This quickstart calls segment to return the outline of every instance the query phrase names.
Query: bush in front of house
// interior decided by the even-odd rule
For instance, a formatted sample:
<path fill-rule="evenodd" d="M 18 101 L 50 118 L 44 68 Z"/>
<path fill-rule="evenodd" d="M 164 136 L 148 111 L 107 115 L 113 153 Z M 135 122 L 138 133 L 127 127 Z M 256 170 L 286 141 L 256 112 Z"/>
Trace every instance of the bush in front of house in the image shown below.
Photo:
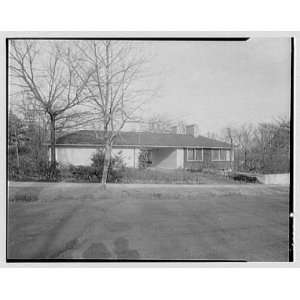
<path fill-rule="evenodd" d="M 9 180 L 24 181 L 43 181 L 47 180 L 58 181 L 60 180 L 60 171 L 57 167 L 54 174 L 51 174 L 50 164 L 46 153 L 42 151 L 33 156 L 31 152 L 30 155 L 26 152 L 21 152 L 19 155 L 19 164 L 18 166 L 16 156 L 14 152 L 9 150 L 8 157 L 8 172 Z"/>
<path fill-rule="evenodd" d="M 199 172 L 192 172 L 185 170 L 167 170 L 149 169 L 151 168 L 145 169 L 141 169 L 127 168 L 124 176 L 122 180 L 123 183 L 142 183 L 165 184 L 199 184 L 203 183 L 203 175 Z"/>
<path fill-rule="evenodd" d="M 97 181 L 97 179 L 95 175 L 95 171 L 93 167 L 89 166 L 83 166 L 79 165 L 79 166 L 70 165 L 68 168 L 63 170 L 63 177 L 69 181 Z"/>
<path fill-rule="evenodd" d="M 68 181 L 99 182 L 102 180 L 102 175 L 104 163 L 104 152 L 98 151 L 91 157 L 92 163 L 90 166 L 77 166 L 71 165 L 62 169 L 63 178 Z M 108 171 L 108 175 L 107 182 L 121 182 L 124 175 L 125 170 L 125 166 L 123 161 L 120 155 L 117 155 L 113 157 L 112 156 Z"/>
<path fill-rule="evenodd" d="M 256 176 L 255 175 L 245 174 L 237 173 L 233 173 L 229 175 L 229 178 L 232 178 L 233 180 L 245 183 L 259 183 L 259 182 Z"/>
<path fill-rule="evenodd" d="M 125 165 L 122 158 L 120 154 L 116 155 L 114 155 L 111 159 L 110 164 L 108 169 L 108 173 L 107 182 L 120 182 L 122 178 L 124 175 L 125 169 Z M 92 163 L 91 167 L 94 169 L 94 172 L 95 175 L 98 179 L 100 182 L 102 179 L 102 175 L 104 163 L 104 159 L 105 155 L 103 151 L 98 151 L 91 157 Z"/>
<path fill-rule="evenodd" d="M 224 184 L 228 183 L 232 183 L 232 179 L 224 176 L 217 173 L 209 173 L 202 171 L 195 171 L 191 172 L 190 170 L 182 169 L 166 170 L 168 169 L 152 169 L 154 168 L 141 169 L 127 168 L 124 176 L 122 179 L 122 183 L 141 183 L 164 184 L 209 184 L 217 182 Z"/>
<path fill-rule="evenodd" d="M 187 169 L 187 171 L 197 173 L 198 172 L 202 172 L 203 171 L 203 167 L 195 166 L 191 166 L 191 167 Z"/>

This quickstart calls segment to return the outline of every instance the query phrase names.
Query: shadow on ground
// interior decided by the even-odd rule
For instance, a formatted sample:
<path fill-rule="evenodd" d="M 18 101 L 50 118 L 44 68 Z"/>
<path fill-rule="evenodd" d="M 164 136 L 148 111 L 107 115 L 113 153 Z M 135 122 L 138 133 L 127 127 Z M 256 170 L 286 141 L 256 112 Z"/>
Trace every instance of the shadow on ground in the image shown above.
<path fill-rule="evenodd" d="M 8 229 L 8 259 L 58 259 L 62 258 L 75 259 L 129 259 L 133 260 L 146 259 L 176 259 L 183 260 L 196 259 L 266 261 L 288 261 L 289 235 L 289 188 L 285 186 L 239 185 L 210 186 L 124 185 L 110 185 L 105 192 L 98 184 L 42 183 L 9 183 Z M 30 197 L 35 201 L 27 201 Z"/>

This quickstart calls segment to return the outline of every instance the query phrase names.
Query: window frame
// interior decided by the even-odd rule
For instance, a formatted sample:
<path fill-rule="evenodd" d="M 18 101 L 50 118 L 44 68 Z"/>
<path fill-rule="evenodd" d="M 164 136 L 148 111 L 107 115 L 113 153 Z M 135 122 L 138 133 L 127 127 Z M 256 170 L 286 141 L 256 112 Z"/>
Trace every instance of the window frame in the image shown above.
<path fill-rule="evenodd" d="M 199 148 L 189 147 L 188 149 L 187 147 L 187 152 L 186 157 L 188 162 L 196 162 L 203 161 L 203 148 Z M 201 159 L 196 159 L 197 157 L 197 150 L 201 150 Z M 193 159 L 189 159 L 189 150 L 193 150 Z"/>
<path fill-rule="evenodd" d="M 218 149 L 211 149 L 211 161 L 229 162 L 232 160 L 230 160 L 231 154 L 231 150 L 229 149 L 220 148 Z M 227 160 L 227 153 L 225 153 L 225 160 L 221 160 L 221 150 L 223 150 L 227 152 L 229 152 L 229 156 L 228 154 L 229 160 Z M 216 150 L 218 151 L 218 159 L 213 159 L 213 151 L 217 151 Z"/>

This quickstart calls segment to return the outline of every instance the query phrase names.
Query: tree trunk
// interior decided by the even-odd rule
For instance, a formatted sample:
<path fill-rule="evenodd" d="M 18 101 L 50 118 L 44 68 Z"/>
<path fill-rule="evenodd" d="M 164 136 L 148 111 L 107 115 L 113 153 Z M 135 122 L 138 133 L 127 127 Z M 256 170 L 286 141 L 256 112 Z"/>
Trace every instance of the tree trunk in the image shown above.
<path fill-rule="evenodd" d="M 244 154 L 244 170 L 247 171 L 247 152 L 245 149 Z"/>
<path fill-rule="evenodd" d="M 260 171 L 264 172 L 265 166 L 265 148 L 263 148 L 262 151 L 262 155 L 261 162 Z"/>
<path fill-rule="evenodd" d="M 104 120 L 105 142 L 105 147 L 103 169 L 101 182 L 104 189 L 106 189 L 106 185 L 109 168 L 111 157 L 111 142 L 109 138 L 108 131 L 108 127 L 110 123 L 111 126 L 111 120 L 107 119 L 111 116 L 109 116 L 110 112 L 108 107 L 111 99 L 110 100 L 111 95 L 110 92 L 111 88 L 110 75 L 111 70 L 110 69 L 110 58 L 111 52 L 110 41 L 107 41 L 105 45 L 106 54 L 105 75 L 105 111 Z"/>
<path fill-rule="evenodd" d="M 101 182 L 104 189 L 106 188 L 106 184 L 107 180 L 109 167 L 111 159 L 111 146 L 108 141 L 107 143 L 106 141 L 105 148 L 105 154 L 103 167 L 102 178 Z"/>
<path fill-rule="evenodd" d="M 20 164 L 19 149 L 19 144 L 17 140 L 16 142 L 16 146 L 15 144 L 16 150 L 16 160 L 17 174 L 21 173 L 20 172 Z"/>
<path fill-rule="evenodd" d="M 234 152 L 234 148 L 233 145 L 231 145 L 230 156 L 230 167 L 231 171 L 234 171 L 234 162 L 233 157 L 234 153 L 233 155 Z"/>
<path fill-rule="evenodd" d="M 230 140 L 230 144 L 231 148 L 230 153 L 230 168 L 232 172 L 234 168 L 233 163 L 233 154 L 234 150 L 233 141 L 231 137 Z"/>
<path fill-rule="evenodd" d="M 56 168 L 56 152 L 55 148 L 56 144 L 56 140 L 55 123 L 55 117 L 54 115 L 50 115 L 50 179 L 54 179 Z"/>
<path fill-rule="evenodd" d="M 16 142 L 15 140 L 16 154 L 16 162 L 17 170 L 17 174 L 19 174 L 20 169 L 20 165 L 19 150 L 19 145 L 18 136 L 17 129 L 15 129 L 15 134 Z"/>

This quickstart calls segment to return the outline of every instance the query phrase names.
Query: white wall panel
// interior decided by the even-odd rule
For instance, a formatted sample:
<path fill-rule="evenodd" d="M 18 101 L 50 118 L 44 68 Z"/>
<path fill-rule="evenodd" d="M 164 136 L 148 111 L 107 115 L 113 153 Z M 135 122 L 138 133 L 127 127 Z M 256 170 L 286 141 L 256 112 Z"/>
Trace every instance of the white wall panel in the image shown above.
<path fill-rule="evenodd" d="M 56 152 L 57 162 L 63 165 L 70 165 L 68 164 L 77 165 L 91 165 L 91 159 L 93 155 L 97 150 L 96 148 L 74 147 L 60 147 L 56 148 Z M 112 155 L 118 155 L 120 154 L 123 160 L 127 167 L 138 167 L 138 161 L 139 149 L 127 148 L 113 148 Z"/>

